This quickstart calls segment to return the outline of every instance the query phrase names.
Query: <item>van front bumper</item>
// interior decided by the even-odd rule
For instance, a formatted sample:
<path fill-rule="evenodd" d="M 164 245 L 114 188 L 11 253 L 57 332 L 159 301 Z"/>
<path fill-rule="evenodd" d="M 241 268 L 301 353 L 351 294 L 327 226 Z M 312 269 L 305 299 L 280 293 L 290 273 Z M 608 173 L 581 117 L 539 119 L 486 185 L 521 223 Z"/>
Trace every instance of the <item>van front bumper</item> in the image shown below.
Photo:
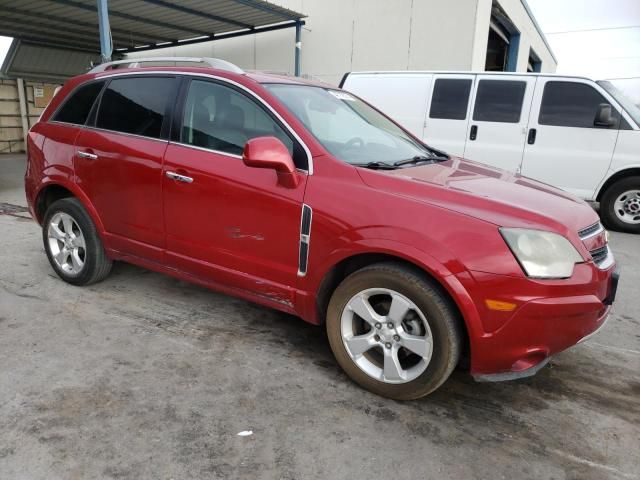
<path fill-rule="evenodd" d="M 585 340 L 601 329 L 609 316 L 617 289 L 619 275 L 614 266 L 607 270 L 600 270 L 592 264 L 577 265 L 571 278 L 563 280 L 537 280 L 474 272 L 460 279 L 473 299 L 478 312 L 481 324 L 474 335 L 470 334 L 471 373 L 477 381 L 499 381 L 516 379 L 533 375 L 549 362 L 550 357 Z M 493 311 L 486 305 L 488 299 L 517 305 L 512 311 Z"/>

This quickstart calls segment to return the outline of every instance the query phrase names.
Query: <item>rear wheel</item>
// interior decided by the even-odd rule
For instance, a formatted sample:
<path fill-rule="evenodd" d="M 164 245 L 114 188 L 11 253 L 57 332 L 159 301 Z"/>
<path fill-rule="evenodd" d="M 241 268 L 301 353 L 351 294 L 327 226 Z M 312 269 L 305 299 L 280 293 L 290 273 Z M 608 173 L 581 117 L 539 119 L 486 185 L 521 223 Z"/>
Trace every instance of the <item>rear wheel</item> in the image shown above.
<path fill-rule="evenodd" d="M 64 281 L 76 285 L 86 285 L 97 282 L 105 278 L 110 272 L 113 262 L 107 257 L 93 222 L 80 202 L 74 198 L 64 198 L 53 203 L 46 211 L 43 224 L 43 239 L 46 253 L 50 263 L 56 272 Z"/>
<path fill-rule="evenodd" d="M 462 332 L 459 318 L 451 302 L 438 285 L 414 270 L 396 263 L 383 263 L 367 267 L 352 274 L 338 286 L 329 303 L 326 326 L 331 346 L 338 363 L 352 379 L 365 388 L 379 395 L 400 400 L 415 399 L 431 393 L 447 379 L 459 360 Z"/>
<path fill-rule="evenodd" d="M 634 176 L 622 179 L 616 182 L 607 189 L 602 197 L 600 204 L 600 215 L 606 227 L 613 230 L 631 233 L 640 233 L 640 176 Z"/>

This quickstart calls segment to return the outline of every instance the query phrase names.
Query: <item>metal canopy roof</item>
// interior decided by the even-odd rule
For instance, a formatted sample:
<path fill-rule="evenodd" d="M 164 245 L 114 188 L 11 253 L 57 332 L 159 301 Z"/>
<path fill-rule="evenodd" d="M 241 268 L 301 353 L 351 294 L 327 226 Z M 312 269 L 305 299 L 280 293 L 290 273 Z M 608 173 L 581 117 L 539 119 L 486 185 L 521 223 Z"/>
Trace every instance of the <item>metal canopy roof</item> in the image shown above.
<path fill-rule="evenodd" d="M 306 15 L 286 9 L 263 0 L 109 0 L 109 18 L 114 51 L 123 53 L 213 40 L 295 26 Z M 100 53 L 97 7 L 97 0 L 0 0 L 0 36 L 9 36 L 34 44 L 92 53 Z"/>

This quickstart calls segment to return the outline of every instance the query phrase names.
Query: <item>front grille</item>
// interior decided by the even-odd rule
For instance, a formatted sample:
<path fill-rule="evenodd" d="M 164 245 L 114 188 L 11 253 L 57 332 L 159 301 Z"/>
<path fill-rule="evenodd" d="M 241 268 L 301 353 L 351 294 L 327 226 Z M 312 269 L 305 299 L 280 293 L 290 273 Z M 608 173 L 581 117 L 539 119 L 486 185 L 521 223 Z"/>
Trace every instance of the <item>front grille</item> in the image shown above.
<path fill-rule="evenodd" d="M 594 262 L 600 267 L 606 260 L 609 254 L 609 249 L 607 245 L 590 251 L 591 256 Z"/>
<path fill-rule="evenodd" d="M 598 222 L 596 223 L 583 229 L 578 232 L 579 237 L 583 240 L 600 233 L 603 229 L 602 223 Z"/>

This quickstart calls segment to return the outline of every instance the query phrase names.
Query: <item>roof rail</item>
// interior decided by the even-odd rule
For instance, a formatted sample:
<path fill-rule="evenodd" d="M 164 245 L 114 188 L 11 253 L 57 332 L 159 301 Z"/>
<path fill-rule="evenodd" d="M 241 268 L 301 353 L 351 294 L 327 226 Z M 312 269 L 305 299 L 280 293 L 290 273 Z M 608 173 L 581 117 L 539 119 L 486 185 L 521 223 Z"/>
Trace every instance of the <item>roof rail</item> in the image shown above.
<path fill-rule="evenodd" d="M 106 71 L 123 64 L 127 68 L 139 68 L 141 63 L 176 63 L 180 62 L 191 63 L 203 63 L 212 68 L 229 71 L 240 74 L 245 73 L 242 69 L 234 64 L 224 60 L 215 58 L 203 57 L 147 57 L 143 58 L 134 58 L 109 62 L 103 63 L 92 68 L 88 73 L 97 73 Z"/>

